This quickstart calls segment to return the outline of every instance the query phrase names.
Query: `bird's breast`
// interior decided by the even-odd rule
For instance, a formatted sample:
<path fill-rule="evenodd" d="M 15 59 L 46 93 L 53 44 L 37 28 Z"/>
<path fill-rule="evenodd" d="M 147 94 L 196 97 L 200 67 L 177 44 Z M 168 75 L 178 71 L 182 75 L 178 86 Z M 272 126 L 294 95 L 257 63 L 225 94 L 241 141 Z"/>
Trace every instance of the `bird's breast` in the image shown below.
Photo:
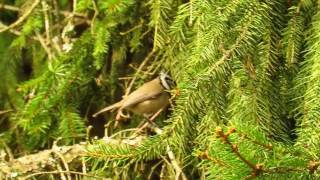
<path fill-rule="evenodd" d="M 154 98 L 149 99 L 141 102 L 133 106 L 127 108 L 131 111 L 137 114 L 153 114 L 155 113 L 162 108 L 164 108 L 168 106 L 170 97 L 168 93 L 167 92 L 163 92 L 158 96 Z"/>

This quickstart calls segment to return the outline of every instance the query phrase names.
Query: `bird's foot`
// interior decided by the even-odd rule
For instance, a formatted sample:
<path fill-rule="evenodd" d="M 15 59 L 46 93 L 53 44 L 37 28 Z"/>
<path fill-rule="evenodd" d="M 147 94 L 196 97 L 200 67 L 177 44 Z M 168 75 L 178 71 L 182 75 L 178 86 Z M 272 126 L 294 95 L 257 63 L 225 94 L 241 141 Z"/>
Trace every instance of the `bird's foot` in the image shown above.
<path fill-rule="evenodd" d="M 126 119 L 130 118 L 130 116 L 128 113 L 127 115 L 123 114 L 122 110 L 119 110 L 117 114 L 116 119 L 118 121 L 121 119 Z"/>

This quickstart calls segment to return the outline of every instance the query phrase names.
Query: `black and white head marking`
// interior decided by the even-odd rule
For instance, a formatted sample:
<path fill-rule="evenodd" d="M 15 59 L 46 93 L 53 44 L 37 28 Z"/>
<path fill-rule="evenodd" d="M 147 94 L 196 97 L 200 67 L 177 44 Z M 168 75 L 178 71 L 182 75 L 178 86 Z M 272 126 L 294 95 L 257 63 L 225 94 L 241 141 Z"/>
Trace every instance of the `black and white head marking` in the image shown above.
<path fill-rule="evenodd" d="M 160 81 L 163 87 L 167 90 L 171 90 L 176 84 L 174 81 L 168 74 L 161 72 L 159 77 L 160 79 Z"/>

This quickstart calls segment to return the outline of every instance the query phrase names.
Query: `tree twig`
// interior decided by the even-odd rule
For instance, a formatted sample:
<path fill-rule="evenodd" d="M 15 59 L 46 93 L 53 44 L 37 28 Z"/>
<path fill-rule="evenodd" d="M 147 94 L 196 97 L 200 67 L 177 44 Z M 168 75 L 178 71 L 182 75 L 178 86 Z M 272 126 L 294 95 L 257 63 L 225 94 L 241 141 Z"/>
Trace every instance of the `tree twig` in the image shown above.
<path fill-rule="evenodd" d="M 187 177 L 186 176 L 179 165 L 179 164 L 176 160 L 175 156 L 169 145 L 169 143 L 166 148 L 167 148 L 167 154 L 170 160 L 172 165 L 175 170 L 176 175 L 175 180 L 179 180 L 181 178 L 183 180 L 187 180 Z M 162 134 L 163 131 L 159 128 L 157 127 L 153 127 L 154 131 L 158 134 Z"/>
<path fill-rule="evenodd" d="M 51 53 L 51 51 L 47 45 L 46 44 L 44 39 L 40 34 L 39 32 L 35 31 L 36 35 L 39 40 L 41 45 L 42 45 L 43 48 L 46 52 L 48 56 L 48 58 L 50 61 L 54 58 L 56 57 Z"/>
<path fill-rule="evenodd" d="M 149 120 L 148 118 L 148 121 L 143 124 L 139 129 L 137 129 L 133 135 L 133 137 L 135 137 L 144 129 L 151 123 L 149 122 L 153 122 L 155 119 L 155 118 L 159 116 L 159 115 L 163 110 L 163 108 L 162 108 L 156 112 Z"/>
<path fill-rule="evenodd" d="M 14 157 L 10 148 L 4 140 L 0 139 L 0 140 L 2 143 L 4 147 L 5 151 L 6 151 L 9 158 L 9 162 L 13 160 L 14 158 Z"/>
<path fill-rule="evenodd" d="M 80 172 L 72 171 L 50 171 L 48 172 L 39 172 L 31 174 L 23 178 L 23 180 L 25 180 L 35 176 L 47 174 L 55 174 L 66 173 L 80 175 L 88 177 L 96 178 L 98 179 L 111 180 L 110 178 L 106 178 L 98 176 L 93 175 Z"/>
<path fill-rule="evenodd" d="M 25 13 L 16 21 L 8 26 L 2 29 L 0 29 L 0 33 L 4 32 L 13 28 L 17 26 L 25 20 L 32 12 L 40 2 L 40 0 L 34 0 L 34 1 L 31 5 L 29 9 L 27 9 Z"/>
<path fill-rule="evenodd" d="M 130 95 L 129 94 L 130 92 L 136 79 L 138 75 L 142 69 L 147 63 L 149 61 L 156 51 L 154 50 L 152 50 L 146 57 L 142 63 L 140 65 L 134 76 L 131 81 L 127 89 L 126 88 L 126 92 L 124 96 Z"/>
<path fill-rule="evenodd" d="M 13 29 L 9 29 L 9 33 L 10 32 L 13 34 L 18 36 L 23 34 L 23 33 L 17 30 Z M 28 36 L 29 38 L 36 41 L 41 41 L 36 37 L 32 36 Z M 5 25 L 0 22 L 0 28 L 6 28 L 9 27 Z"/>
<path fill-rule="evenodd" d="M 8 5 L 1 3 L 0 4 L 0 9 L 4 9 L 12 11 L 20 11 L 20 8 L 14 6 Z"/>
<path fill-rule="evenodd" d="M 60 14 L 66 17 L 70 15 L 70 14 L 74 14 L 74 16 L 78 18 L 82 18 L 87 19 L 87 16 L 84 14 L 76 12 L 63 11 L 59 11 L 59 15 Z M 17 11 L 18 13 L 21 9 L 18 7 L 10 5 L 5 5 L 7 4 L 0 3 L 0 9 L 4 9 L 12 11 Z"/>
<path fill-rule="evenodd" d="M 141 23 L 126 31 L 118 33 L 121 35 L 125 35 L 135 30 L 136 29 L 140 28 L 140 26 L 141 28 L 143 24 L 143 20 Z"/>
<path fill-rule="evenodd" d="M 67 179 L 64 172 L 63 174 L 62 172 L 63 170 L 60 164 L 59 163 L 55 164 L 57 165 L 57 168 L 60 173 L 59 172 L 61 180 L 67 180 Z"/>
<path fill-rule="evenodd" d="M 50 30 L 50 25 L 48 13 L 48 9 L 49 9 L 48 5 L 45 1 L 41 1 L 42 8 L 44 16 L 45 24 L 46 41 L 49 45 L 51 41 Z"/>
<path fill-rule="evenodd" d="M 53 152 L 59 157 L 65 168 L 67 172 L 71 171 L 69 169 L 69 168 L 68 164 L 62 155 L 62 154 L 57 151 L 56 152 L 53 148 Z M 70 173 L 67 173 L 66 172 L 68 179 L 68 180 L 72 180 Z"/>
<path fill-rule="evenodd" d="M 94 9 L 94 13 L 91 23 L 91 33 L 93 34 L 95 20 L 99 13 L 99 11 L 95 0 L 92 0 L 93 7 Z"/>
<path fill-rule="evenodd" d="M 8 113 L 13 111 L 13 109 L 10 109 L 6 110 L 0 110 L 0 115 Z"/>

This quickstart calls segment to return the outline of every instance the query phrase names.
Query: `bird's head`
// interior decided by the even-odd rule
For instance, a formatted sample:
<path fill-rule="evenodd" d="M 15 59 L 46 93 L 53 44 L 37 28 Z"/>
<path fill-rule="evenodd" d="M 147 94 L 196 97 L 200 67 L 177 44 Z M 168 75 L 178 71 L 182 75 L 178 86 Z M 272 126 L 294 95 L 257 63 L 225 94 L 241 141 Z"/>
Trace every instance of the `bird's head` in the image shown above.
<path fill-rule="evenodd" d="M 176 87 L 176 83 L 175 82 L 167 73 L 161 72 L 159 76 L 161 84 L 166 90 L 171 90 L 175 88 Z"/>

